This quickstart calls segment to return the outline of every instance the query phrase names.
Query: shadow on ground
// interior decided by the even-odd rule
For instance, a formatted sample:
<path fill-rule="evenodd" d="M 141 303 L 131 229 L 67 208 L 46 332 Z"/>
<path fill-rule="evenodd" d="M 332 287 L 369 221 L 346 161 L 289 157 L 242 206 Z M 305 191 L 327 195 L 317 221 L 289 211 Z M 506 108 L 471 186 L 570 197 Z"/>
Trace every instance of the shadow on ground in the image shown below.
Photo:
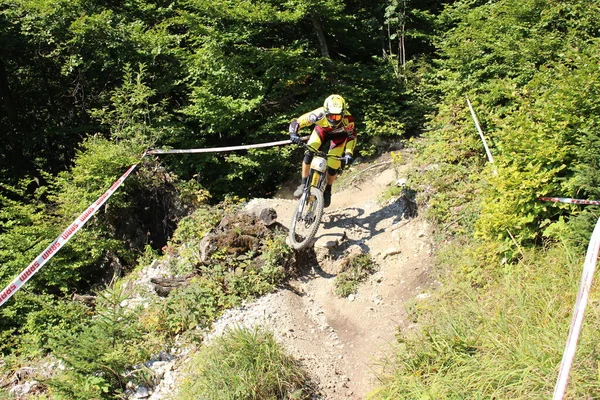
<path fill-rule="evenodd" d="M 339 245 L 338 250 L 344 250 L 352 246 L 359 246 L 363 252 L 371 252 L 367 241 L 384 232 L 391 227 L 417 217 L 418 215 L 414 192 L 405 189 L 403 194 L 395 200 L 389 201 L 387 205 L 373 212 L 367 212 L 361 208 L 355 207 L 337 210 L 325 215 L 322 228 L 317 235 L 317 241 L 337 241 Z"/>

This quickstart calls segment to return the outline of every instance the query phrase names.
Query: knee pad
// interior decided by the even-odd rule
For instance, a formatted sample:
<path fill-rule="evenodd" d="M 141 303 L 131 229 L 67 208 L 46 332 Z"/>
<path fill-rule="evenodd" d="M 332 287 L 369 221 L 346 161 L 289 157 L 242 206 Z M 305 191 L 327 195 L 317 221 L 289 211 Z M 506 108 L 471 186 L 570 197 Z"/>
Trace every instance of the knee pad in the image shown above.
<path fill-rule="evenodd" d="M 313 158 L 313 154 L 311 152 L 307 150 L 305 153 L 303 162 L 306 164 L 310 164 Z"/>
<path fill-rule="evenodd" d="M 327 173 L 332 176 L 335 176 L 337 174 L 339 170 L 338 169 L 334 169 L 330 167 L 327 168 Z"/>

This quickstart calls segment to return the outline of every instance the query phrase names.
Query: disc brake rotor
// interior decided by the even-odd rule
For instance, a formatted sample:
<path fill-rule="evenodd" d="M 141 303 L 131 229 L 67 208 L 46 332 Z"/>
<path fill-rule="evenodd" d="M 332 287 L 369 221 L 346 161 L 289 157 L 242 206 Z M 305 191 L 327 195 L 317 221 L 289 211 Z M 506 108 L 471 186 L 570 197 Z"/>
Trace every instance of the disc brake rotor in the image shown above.
<path fill-rule="evenodd" d="M 308 215 L 304 218 L 305 226 L 307 228 L 309 228 L 312 223 L 314 222 L 315 218 L 314 214 L 310 213 L 312 214 Z"/>

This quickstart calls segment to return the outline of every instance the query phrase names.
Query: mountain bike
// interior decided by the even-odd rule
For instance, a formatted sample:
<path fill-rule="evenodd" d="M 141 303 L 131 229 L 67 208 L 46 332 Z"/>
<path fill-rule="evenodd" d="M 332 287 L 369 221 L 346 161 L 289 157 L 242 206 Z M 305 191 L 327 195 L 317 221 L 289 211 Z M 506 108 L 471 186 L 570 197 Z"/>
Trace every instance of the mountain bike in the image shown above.
<path fill-rule="evenodd" d="M 323 214 L 324 206 L 324 193 L 327 183 L 326 177 L 327 163 L 327 158 L 333 158 L 344 161 L 342 157 L 333 156 L 313 148 L 304 143 L 301 144 L 313 154 L 308 177 L 303 193 L 300 198 L 292 219 L 289 232 L 289 239 L 291 246 L 295 249 L 299 250 L 307 247 L 315 236 Z"/>

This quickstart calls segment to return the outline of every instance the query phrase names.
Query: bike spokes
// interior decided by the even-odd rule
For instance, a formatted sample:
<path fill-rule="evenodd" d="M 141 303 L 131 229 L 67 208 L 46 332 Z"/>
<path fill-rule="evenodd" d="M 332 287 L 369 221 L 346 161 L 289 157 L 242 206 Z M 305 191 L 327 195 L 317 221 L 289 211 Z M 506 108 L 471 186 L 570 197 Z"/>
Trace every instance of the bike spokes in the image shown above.
<path fill-rule="evenodd" d="M 292 219 L 292 223 L 290 229 L 290 242 L 293 248 L 300 249 L 306 247 L 314 237 L 318 229 L 323 211 L 323 196 L 321 191 L 311 187 L 311 192 L 303 194 L 300 200 L 297 208 Z"/>

